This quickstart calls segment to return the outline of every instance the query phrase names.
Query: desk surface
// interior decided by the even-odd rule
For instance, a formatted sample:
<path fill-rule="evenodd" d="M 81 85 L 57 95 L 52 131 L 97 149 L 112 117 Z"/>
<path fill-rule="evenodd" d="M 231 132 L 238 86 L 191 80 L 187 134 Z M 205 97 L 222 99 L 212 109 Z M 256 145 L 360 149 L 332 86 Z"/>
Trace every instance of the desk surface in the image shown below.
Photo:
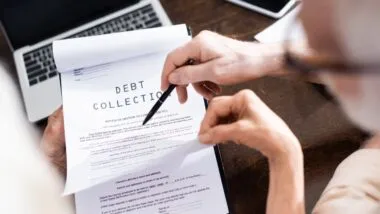
<path fill-rule="evenodd" d="M 305 163 L 306 199 L 308 212 L 312 208 L 338 163 L 359 147 L 359 143 L 364 139 L 364 135 L 347 121 L 344 116 L 334 103 L 321 92 L 320 87 L 307 83 L 277 78 L 268 77 L 234 86 L 224 88 L 224 95 L 232 94 L 244 88 L 249 88 L 256 92 L 263 101 L 284 119 L 300 140 L 304 149 Z M 220 0 L 160 0 L 173 23 L 186 23 L 191 26 L 195 34 L 205 29 L 213 31 L 242 40 L 252 40 L 253 36 L 275 21 L 261 15 Z M 258 152 L 239 145 L 229 144 L 220 146 L 229 192 L 228 196 L 235 214 L 261 213 L 265 212 L 266 197 L 268 184 L 268 170 L 266 160 Z M 4 37 L 0 35 L 0 58 L 8 63 L 14 71 L 11 54 L 5 42 Z"/>

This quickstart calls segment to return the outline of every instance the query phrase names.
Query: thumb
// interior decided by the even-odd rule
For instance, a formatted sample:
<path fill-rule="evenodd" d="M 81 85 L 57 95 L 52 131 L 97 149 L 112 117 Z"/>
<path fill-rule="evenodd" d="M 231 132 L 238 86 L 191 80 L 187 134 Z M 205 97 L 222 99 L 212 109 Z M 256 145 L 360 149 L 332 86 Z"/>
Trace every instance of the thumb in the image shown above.
<path fill-rule="evenodd" d="M 48 119 L 48 124 L 44 132 L 42 139 L 42 143 L 43 145 L 49 147 L 63 147 L 65 146 L 64 125 L 63 117 L 63 113 L 62 106 L 61 108 L 54 112 Z M 47 144 L 48 145 L 45 145 L 43 144 Z"/>
<path fill-rule="evenodd" d="M 221 143 L 227 141 L 237 141 L 238 139 L 239 131 L 237 128 L 237 123 L 233 123 L 231 124 L 227 124 L 219 125 L 215 126 L 204 132 L 199 134 L 199 139 L 201 143 L 208 144 L 216 144 Z"/>
<path fill-rule="evenodd" d="M 213 82 L 213 78 L 212 78 L 214 75 L 211 68 L 212 66 L 212 62 L 205 62 L 207 63 L 203 63 L 195 65 L 189 65 L 181 67 L 178 68 L 169 75 L 169 82 L 173 84 L 180 85 L 184 85 L 199 82 L 205 81 L 209 81 Z"/>

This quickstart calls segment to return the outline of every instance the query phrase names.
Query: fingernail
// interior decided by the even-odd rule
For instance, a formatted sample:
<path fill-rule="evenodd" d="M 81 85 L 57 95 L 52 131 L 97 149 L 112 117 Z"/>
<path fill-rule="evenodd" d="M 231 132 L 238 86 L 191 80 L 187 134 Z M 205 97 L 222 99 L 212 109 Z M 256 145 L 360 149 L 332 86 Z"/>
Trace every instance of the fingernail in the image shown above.
<path fill-rule="evenodd" d="M 198 137 L 199 141 L 202 143 L 207 144 L 210 140 L 210 134 L 208 133 L 202 133 L 204 134 L 200 134 Z"/>
<path fill-rule="evenodd" d="M 180 74 L 176 73 L 172 73 L 169 77 L 169 81 L 174 84 L 179 84 L 180 82 Z"/>

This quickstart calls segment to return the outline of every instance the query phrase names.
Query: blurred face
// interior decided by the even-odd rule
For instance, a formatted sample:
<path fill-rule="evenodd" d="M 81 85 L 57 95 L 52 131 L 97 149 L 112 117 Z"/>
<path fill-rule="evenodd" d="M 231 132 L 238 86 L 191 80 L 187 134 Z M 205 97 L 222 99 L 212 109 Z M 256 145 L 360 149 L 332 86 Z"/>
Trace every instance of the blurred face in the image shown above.
<path fill-rule="evenodd" d="M 307 37 L 309 45 L 311 48 L 319 53 L 325 53 L 334 56 L 339 59 L 344 59 L 344 54 L 341 49 L 338 42 L 339 36 L 335 24 L 336 23 L 334 9 L 335 11 L 336 1 L 334 0 L 303 0 L 303 7 L 299 15 L 301 21 L 304 27 Z M 335 75 L 329 74 L 329 83 L 334 85 L 334 92 L 349 99 L 354 99 L 360 96 L 360 88 L 358 85 L 358 78 L 355 76 Z M 323 76 L 322 79 L 326 79 Z"/>
<path fill-rule="evenodd" d="M 302 9 L 299 16 L 306 33 L 309 45 L 317 53 L 321 53 L 333 56 L 344 61 L 348 61 L 361 64 L 366 63 L 380 63 L 380 43 L 378 38 L 371 41 L 371 35 L 379 35 L 380 29 L 377 34 L 372 32 L 372 28 L 380 25 L 376 24 L 380 17 L 378 14 L 380 7 L 380 1 L 374 0 L 365 0 L 361 1 L 353 0 L 304 0 Z M 357 75 L 349 75 L 325 73 L 321 74 L 321 77 L 334 95 L 336 95 L 343 108 L 350 118 L 359 125 L 369 131 L 380 132 L 380 95 L 380 75 L 360 75 L 360 70 Z M 379 42 L 378 49 L 372 43 Z M 370 41 L 367 45 L 362 41 Z M 374 25 L 369 24 L 374 21 Z"/>

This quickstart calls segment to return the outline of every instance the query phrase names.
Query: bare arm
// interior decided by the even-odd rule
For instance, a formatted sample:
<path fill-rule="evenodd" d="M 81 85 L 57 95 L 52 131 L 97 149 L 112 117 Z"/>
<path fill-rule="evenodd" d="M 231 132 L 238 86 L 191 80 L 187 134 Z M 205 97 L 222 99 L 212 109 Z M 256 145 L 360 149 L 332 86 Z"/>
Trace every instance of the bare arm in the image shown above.
<path fill-rule="evenodd" d="M 297 214 L 301 214 L 305 213 L 304 198 L 304 181 L 303 160 L 302 151 L 295 151 L 299 149 L 294 147 L 294 151 L 290 151 L 285 155 L 281 157 L 274 159 L 269 159 L 270 174 L 270 178 L 269 191 L 267 201 L 267 214 L 288 213 Z"/>
<path fill-rule="evenodd" d="M 299 142 L 287 125 L 258 98 L 252 91 L 244 90 L 233 96 L 227 96 L 214 98 L 210 103 L 206 114 L 201 126 L 199 138 L 201 142 L 208 144 L 214 144 L 231 140 L 237 143 L 242 144 L 259 151 L 268 158 L 269 163 L 270 175 L 269 192 L 267 200 L 267 214 L 273 214 L 284 213 L 299 214 L 304 213 L 304 192 L 303 169 L 303 159 L 302 150 Z M 224 118 L 231 118 L 231 122 L 226 124 L 222 122 Z"/>

